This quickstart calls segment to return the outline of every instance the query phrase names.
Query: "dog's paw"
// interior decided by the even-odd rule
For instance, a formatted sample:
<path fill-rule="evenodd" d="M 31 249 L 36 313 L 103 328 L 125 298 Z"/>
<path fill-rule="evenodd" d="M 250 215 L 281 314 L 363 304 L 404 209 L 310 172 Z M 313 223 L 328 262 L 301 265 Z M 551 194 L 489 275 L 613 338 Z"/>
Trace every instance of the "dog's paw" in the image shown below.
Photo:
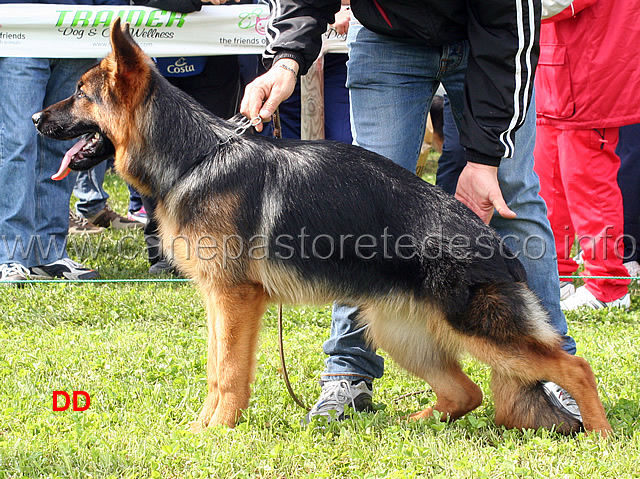
<path fill-rule="evenodd" d="M 202 420 L 198 419 L 189 423 L 189 428 L 190 432 L 196 434 L 202 432 L 206 427 Z"/>
<path fill-rule="evenodd" d="M 426 409 L 421 411 L 416 412 L 402 418 L 403 419 L 407 421 L 417 421 L 427 419 L 433 416 L 434 412 L 433 408 L 430 407 Z"/>

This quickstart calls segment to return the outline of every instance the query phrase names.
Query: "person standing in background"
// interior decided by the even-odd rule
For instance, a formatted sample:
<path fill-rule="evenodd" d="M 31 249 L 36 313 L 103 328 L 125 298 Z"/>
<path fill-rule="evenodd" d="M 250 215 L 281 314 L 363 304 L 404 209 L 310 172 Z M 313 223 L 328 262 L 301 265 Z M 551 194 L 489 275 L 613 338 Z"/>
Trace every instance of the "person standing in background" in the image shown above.
<path fill-rule="evenodd" d="M 640 0 L 617 2 L 610 0 L 575 0 L 557 14 L 542 22 L 540 38 L 540 58 L 535 80 L 536 89 L 537 137 L 535 152 L 535 170 L 540 177 L 541 193 L 547 204 L 549 218 L 554 234 L 560 276 L 572 275 L 578 268 L 571 251 L 576 234 L 579 238 L 585 266 L 584 275 L 611 278 L 584 278 L 585 285 L 575 289 L 571 281 L 563 281 L 561 288 L 562 309 L 621 307 L 628 310 L 630 304 L 628 270 L 622 265 L 624 224 L 622 196 L 617 181 L 620 159 L 615 153 L 618 142 L 619 126 L 640 122 L 640 55 L 627 45 L 640 45 L 640 23 L 634 20 L 640 17 Z"/>

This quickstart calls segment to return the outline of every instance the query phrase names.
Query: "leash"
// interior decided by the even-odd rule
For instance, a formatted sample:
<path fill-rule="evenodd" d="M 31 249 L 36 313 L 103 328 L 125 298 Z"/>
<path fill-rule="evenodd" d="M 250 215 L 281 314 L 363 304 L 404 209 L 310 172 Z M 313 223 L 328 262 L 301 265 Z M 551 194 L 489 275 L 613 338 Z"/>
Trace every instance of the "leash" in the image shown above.
<path fill-rule="evenodd" d="M 283 331 L 283 308 L 282 303 L 278 303 L 278 339 L 280 359 L 283 377 L 289 394 L 296 404 L 306 411 L 310 410 L 301 399 L 297 396 L 292 387 L 289 378 L 284 354 Z"/>
<path fill-rule="evenodd" d="M 284 352 L 283 329 L 283 307 L 282 303 L 278 303 L 278 340 L 280 360 L 283 378 L 289 394 L 296 404 L 306 411 L 310 410 L 300 398 L 295 393 L 289 379 Z M 282 139 L 282 131 L 279 110 L 277 107 L 272 117 L 273 125 L 273 137 L 277 139 Z"/>

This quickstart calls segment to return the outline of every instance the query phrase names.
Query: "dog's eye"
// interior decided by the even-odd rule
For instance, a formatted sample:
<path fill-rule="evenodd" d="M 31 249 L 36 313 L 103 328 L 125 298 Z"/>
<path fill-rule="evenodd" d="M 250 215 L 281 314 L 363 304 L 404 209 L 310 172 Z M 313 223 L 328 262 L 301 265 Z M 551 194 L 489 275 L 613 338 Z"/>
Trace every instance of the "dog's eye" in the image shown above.
<path fill-rule="evenodd" d="M 86 96 L 84 92 L 80 89 L 78 89 L 76 95 L 77 93 L 77 96 L 81 98 Z"/>

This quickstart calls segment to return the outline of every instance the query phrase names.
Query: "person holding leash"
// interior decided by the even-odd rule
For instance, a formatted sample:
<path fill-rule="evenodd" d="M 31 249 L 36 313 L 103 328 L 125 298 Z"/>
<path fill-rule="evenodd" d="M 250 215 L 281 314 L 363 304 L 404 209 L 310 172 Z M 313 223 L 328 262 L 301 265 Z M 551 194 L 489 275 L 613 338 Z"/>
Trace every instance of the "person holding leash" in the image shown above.
<path fill-rule="evenodd" d="M 539 195 L 539 181 L 533 170 L 533 152 L 535 141 L 535 111 L 533 107 L 533 78 L 538 56 L 538 37 L 541 11 L 539 2 L 492 0 L 484 2 L 425 0 L 398 2 L 391 0 L 351 0 L 353 18 L 347 37 L 349 52 L 347 83 L 350 92 L 353 143 L 387 157 L 411 171 L 415 171 L 431 100 L 440 82 L 446 88 L 459 129 L 467 163 L 459 178 L 456 197 L 498 231 L 507 247 L 497 254 L 516 254 L 525 267 L 530 285 L 549 314 L 550 321 L 563 337 L 565 350 L 574 355 L 576 342 L 567 334 L 567 324 L 559 304 L 559 285 L 552 232 L 546 216 L 546 205 Z M 306 73 L 320 51 L 322 34 L 340 7 L 340 0 L 313 1 L 284 0 L 271 2 L 273 14 L 267 29 L 268 45 L 263 57 L 269 70 L 246 87 L 240 111 L 249 118 L 259 117 L 268 122 L 279 103 L 291 94 L 299 76 Z M 329 411 L 335 411 L 338 418 L 343 418 L 346 404 L 357 410 L 371 409 L 372 380 L 383 375 L 383 359 L 366 343 L 363 329 L 357 325 L 357 306 L 335 304 L 333 308 L 331 338 L 323 345 L 327 358 L 322 376 L 322 394 L 307 418 L 318 415 L 330 417 Z M 545 383 L 548 399 L 580 419 L 580 413 L 572 397 L 553 383 Z M 217 4 L 224 0 L 210 0 Z"/>

